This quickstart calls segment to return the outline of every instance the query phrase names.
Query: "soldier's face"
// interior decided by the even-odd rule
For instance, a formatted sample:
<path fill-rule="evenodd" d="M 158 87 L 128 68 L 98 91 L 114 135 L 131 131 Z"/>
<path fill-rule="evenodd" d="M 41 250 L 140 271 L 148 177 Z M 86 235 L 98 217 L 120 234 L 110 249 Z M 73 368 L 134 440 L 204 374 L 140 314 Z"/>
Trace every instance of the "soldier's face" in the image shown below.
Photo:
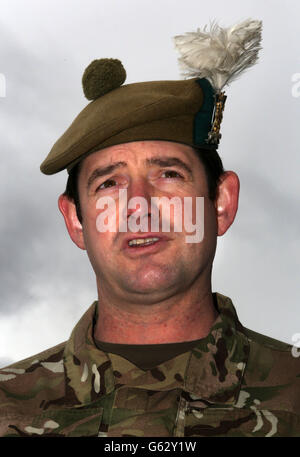
<path fill-rule="evenodd" d="M 97 278 L 98 287 L 105 293 L 114 295 L 120 299 L 129 299 L 133 302 L 154 302 L 179 293 L 197 280 L 207 283 L 210 278 L 211 268 L 215 250 L 218 231 L 225 232 L 218 225 L 218 207 L 208 197 L 208 186 L 203 166 L 191 147 L 166 141 L 140 141 L 110 147 L 89 155 L 83 162 L 78 183 L 82 216 L 82 231 L 80 236 L 80 225 L 77 220 L 77 234 L 72 234 L 72 228 L 68 227 L 71 237 L 80 248 L 86 249 Z M 177 197 L 177 203 L 181 203 L 181 214 L 166 210 L 172 197 Z M 128 209 L 126 205 L 122 220 L 121 213 L 122 203 L 119 190 L 127 193 L 126 204 L 131 201 L 132 207 Z M 191 237 L 191 226 L 186 226 L 184 216 L 186 211 L 186 220 L 198 225 L 198 236 Z M 132 239 L 151 238 L 148 245 L 132 245 Z M 154 221 L 154 212 L 159 223 L 158 231 L 151 230 L 151 215 Z M 165 203 L 160 205 L 154 204 L 153 197 L 165 197 Z M 140 197 L 147 206 L 136 206 L 133 197 Z M 114 205 L 110 206 L 112 212 L 108 213 L 105 204 L 109 201 L 115 204 L 116 211 L 114 220 Z M 110 214 L 110 228 L 105 232 L 104 226 L 109 220 L 100 217 Z M 191 197 L 192 204 L 191 208 L 185 207 L 185 197 Z M 127 231 L 120 231 L 120 220 L 127 223 Z M 148 222 L 148 231 L 141 231 L 141 224 Z M 162 225 L 162 218 L 169 220 L 170 228 Z M 204 197 L 201 203 L 196 204 L 196 197 Z M 204 221 L 201 209 L 202 202 L 204 206 Z M 72 212 L 72 221 L 76 218 Z M 201 226 L 204 230 L 203 240 Z M 139 232 L 133 231 L 140 227 Z"/>

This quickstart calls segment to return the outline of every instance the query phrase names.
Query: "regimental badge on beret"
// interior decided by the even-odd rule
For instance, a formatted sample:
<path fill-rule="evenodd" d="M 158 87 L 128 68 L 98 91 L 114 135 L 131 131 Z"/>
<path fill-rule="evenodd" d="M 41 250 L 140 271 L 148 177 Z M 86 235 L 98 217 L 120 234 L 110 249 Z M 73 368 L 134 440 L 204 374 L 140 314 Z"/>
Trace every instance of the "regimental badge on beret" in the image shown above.
<path fill-rule="evenodd" d="M 208 149 L 217 149 L 221 137 L 220 129 L 226 97 L 223 88 L 257 62 L 260 46 L 262 25 L 261 21 L 250 19 L 228 28 L 222 28 L 213 22 L 208 30 L 206 28 L 174 37 L 175 45 L 180 54 L 179 62 L 185 79 L 180 80 L 143 82 L 124 85 L 127 73 L 119 59 L 95 59 L 85 70 L 82 80 L 83 90 L 87 99 L 91 101 L 79 114 L 62 136 L 58 139 L 41 165 L 41 171 L 46 174 L 54 174 L 66 168 L 69 172 L 75 164 L 91 153 L 109 146 L 133 141 L 150 140 L 160 140 L 171 141 Z"/>

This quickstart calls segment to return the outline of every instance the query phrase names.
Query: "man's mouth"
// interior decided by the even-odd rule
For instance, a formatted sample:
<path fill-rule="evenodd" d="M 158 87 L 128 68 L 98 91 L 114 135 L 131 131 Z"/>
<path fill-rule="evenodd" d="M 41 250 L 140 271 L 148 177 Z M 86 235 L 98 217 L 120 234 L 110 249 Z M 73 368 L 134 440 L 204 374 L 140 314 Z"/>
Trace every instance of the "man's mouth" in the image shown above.
<path fill-rule="evenodd" d="M 170 237 L 161 234 L 157 235 L 154 233 L 148 233 L 143 235 L 137 233 L 134 237 L 134 235 L 127 237 L 123 240 L 122 249 L 126 254 L 133 258 L 137 256 L 143 255 L 154 254 L 160 252 L 165 249 L 169 241 L 171 241 Z"/>
<path fill-rule="evenodd" d="M 159 241 L 159 238 L 155 237 L 150 238 L 150 237 L 148 238 L 140 238 L 134 239 L 129 241 L 128 244 L 131 247 L 138 247 L 147 246 L 153 244 L 158 241 Z"/>

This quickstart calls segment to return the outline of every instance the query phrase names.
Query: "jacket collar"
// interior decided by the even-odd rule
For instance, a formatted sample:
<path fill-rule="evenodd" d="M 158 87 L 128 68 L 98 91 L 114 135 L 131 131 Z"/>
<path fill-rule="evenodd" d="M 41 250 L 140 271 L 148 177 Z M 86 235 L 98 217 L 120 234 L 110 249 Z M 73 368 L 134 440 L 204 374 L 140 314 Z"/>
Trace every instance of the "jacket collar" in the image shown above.
<path fill-rule="evenodd" d="M 96 400 L 102 395 L 108 394 L 117 388 L 130 387 L 158 391 L 166 391 L 176 389 L 184 390 L 195 400 L 203 400 L 210 403 L 232 405 L 237 402 L 238 397 L 248 356 L 249 348 L 248 340 L 242 332 L 242 328 L 233 305 L 230 299 L 217 293 L 216 297 L 219 314 L 209 334 L 199 342 L 197 346 L 190 351 L 180 355 L 159 365 L 155 368 L 145 371 L 137 367 L 131 362 L 116 354 L 107 354 L 97 348 L 93 339 L 93 333 L 94 321 L 96 313 L 97 301 L 87 310 L 74 329 L 66 345 L 64 353 L 64 361 L 66 372 L 67 389 L 72 391 L 72 398 L 76 397 L 76 404 L 81 405 L 88 404 Z"/>

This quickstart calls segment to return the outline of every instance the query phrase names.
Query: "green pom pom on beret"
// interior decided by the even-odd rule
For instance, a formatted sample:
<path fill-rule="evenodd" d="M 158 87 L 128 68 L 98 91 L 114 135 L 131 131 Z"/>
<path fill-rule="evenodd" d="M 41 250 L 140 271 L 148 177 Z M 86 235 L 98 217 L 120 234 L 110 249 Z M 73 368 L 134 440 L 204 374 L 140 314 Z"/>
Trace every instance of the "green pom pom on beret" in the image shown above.
<path fill-rule="evenodd" d="M 126 72 L 120 60 L 110 58 L 105 58 L 103 59 L 98 59 L 91 62 L 84 72 L 82 79 L 83 90 L 85 97 L 89 100 L 94 100 L 116 88 L 120 87 L 126 79 Z"/>

